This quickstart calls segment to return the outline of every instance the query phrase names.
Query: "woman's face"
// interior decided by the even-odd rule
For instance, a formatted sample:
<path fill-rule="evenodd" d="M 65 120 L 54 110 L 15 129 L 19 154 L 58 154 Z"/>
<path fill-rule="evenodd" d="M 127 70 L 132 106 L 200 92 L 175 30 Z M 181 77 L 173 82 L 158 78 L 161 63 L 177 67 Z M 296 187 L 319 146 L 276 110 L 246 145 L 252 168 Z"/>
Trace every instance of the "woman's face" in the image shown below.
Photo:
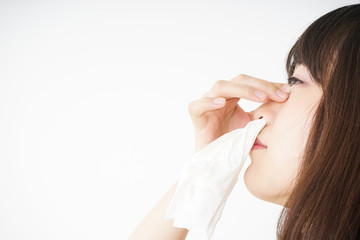
<path fill-rule="evenodd" d="M 244 181 L 247 188 L 253 195 L 260 199 L 284 206 L 286 200 L 290 194 L 293 187 L 291 183 L 297 173 L 300 162 L 306 143 L 314 113 L 322 95 L 322 88 L 313 81 L 305 66 L 299 64 L 295 70 L 293 76 L 304 82 L 293 81 L 291 87 L 291 92 L 288 99 L 281 103 L 269 100 L 250 113 L 253 119 L 259 119 L 260 115 L 264 117 L 267 123 L 258 135 L 258 139 L 268 148 L 251 150 L 250 155 L 251 162 L 244 175 Z"/>

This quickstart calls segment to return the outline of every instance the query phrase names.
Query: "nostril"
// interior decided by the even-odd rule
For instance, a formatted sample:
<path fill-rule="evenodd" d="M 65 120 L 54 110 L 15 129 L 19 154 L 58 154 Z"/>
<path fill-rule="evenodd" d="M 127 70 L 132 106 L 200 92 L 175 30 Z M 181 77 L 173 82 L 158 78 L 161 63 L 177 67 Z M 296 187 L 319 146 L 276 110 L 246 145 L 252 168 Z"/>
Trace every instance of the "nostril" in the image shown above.
<path fill-rule="evenodd" d="M 262 116 L 258 119 L 262 119 L 264 117 Z"/>

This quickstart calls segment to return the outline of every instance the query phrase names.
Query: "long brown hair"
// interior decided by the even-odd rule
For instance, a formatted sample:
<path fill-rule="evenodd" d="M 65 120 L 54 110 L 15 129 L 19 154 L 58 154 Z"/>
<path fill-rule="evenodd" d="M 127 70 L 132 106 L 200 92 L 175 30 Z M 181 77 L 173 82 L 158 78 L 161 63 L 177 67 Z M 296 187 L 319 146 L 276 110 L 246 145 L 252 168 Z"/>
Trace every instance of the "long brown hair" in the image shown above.
<path fill-rule="evenodd" d="M 295 239 L 318 240 L 342 239 L 347 240 L 360 239 L 360 98 L 360 3 L 341 7 L 322 16 L 312 23 L 299 38 L 291 49 L 287 57 L 286 66 L 288 77 L 291 77 L 297 64 L 303 64 L 307 67 L 315 82 L 323 88 L 323 94 L 315 113 L 298 174 L 295 179 L 295 186 L 282 211 L 277 226 L 277 239 L 282 240 Z"/>

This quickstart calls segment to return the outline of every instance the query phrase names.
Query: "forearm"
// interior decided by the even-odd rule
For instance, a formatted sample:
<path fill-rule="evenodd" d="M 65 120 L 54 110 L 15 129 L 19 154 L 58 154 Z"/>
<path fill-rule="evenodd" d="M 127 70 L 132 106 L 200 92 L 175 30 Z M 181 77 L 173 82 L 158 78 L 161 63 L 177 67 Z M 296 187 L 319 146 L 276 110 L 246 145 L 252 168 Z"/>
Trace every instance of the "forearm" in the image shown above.
<path fill-rule="evenodd" d="M 188 230 L 183 228 L 177 228 L 173 226 L 173 218 L 166 221 L 164 219 L 165 214 L 170 202 L 173 197 L 176 190 L 177 183 L 175 183 L 163 197 L 159 201 L 147 215 L 137 227 L 131 235 L 129 240 L 170 240 L 168 239 L 177 240 L 183 240 L 187 237 Z"/>

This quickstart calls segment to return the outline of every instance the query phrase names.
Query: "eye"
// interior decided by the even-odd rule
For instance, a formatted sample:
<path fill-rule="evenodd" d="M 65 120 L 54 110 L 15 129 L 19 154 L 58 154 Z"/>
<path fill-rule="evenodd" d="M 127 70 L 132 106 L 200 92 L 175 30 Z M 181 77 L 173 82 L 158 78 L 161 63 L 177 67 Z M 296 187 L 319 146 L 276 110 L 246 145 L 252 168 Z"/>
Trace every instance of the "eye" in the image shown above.
<path fill-rule="evenodd" d="M 293 84 L 291 84 L 293 81 L 302 83 L 304 82 L 295 77 L 292 77 L 288 78 L 288 83 L 291 87 Z"/>

